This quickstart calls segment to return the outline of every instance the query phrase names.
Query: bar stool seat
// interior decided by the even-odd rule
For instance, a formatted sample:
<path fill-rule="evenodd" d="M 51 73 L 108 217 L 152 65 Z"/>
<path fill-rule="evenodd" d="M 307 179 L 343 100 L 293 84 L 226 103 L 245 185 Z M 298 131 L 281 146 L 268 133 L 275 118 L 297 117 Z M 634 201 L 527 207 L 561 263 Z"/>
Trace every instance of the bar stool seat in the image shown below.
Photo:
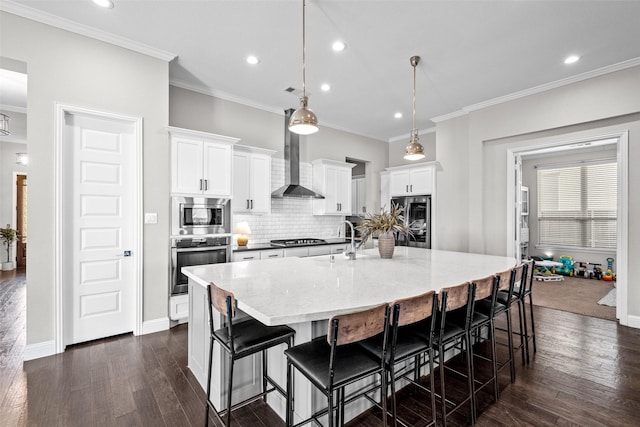
<path fill-rule="evenodd" d="M 385 358 L 388 329 L 389 309 L 387 303 L 364 310 L 335 316 L 330 319 L 327 334 L 285 350 L 287 361 L 287 426 L 293 425 L 293 392 L 292 367 L 307 378 L 327 399 L 327 407 L 316 411 L 308 418 L 295 425 L 299 426 L 314 421 L 319 425 L 319 417 L 328 415 L 328 427 L 344 425 L 344 405 L 362 396 L 382 408 L 383 423 L 385 427 L 387 410 L 385 393 L 383 391 L 380 405 L 367 394 L 379 390 L 387 390 L 385 366 L 381 361 Z M 358 380 L 367 378 L 374 375 L 380 375 L 380 382 L 348 393 L 344 390 L 347 386 Z M 381 352 L 377 360 L 357 343 L 370 338 L 381 342 Z"/>
<path fill-rule="evenodd" d="M 207 380 L 205 426 L 209 426 L 209 415 L 211 408 L 217 421 L 226 426 L 231 425 L 231 414 L 233 410 L 254 401 L 259 398 L 266 398 L 266 394 L 276 390 L 286 398 L 288 392 L 267 375 L 267 349 L 284 343 L 288 348 L 292 346 L 295 333 L 293 329 L 287 326 L 267 326 L 253 318 L 249 317 L 238 322 L 234 322 L 236 311 L 236 301 L 233 293 L 222 289 L 210 282 L 207 294 L 208 298 L 210 337 L 208 373 Z M 234 364 L 237 360 L 256 353 L 262 353 L 262 392 L 232 406 Z M 213 350 L 214 342 L 218 343 L 227 355 L 228 360 L 227 369 L 227 385 L 226 408 L 222 410 L 217 410 L 211 401 L 211 378 L 213 362 Z M 226 317 L 226 326 L 214 330 L 213 314 L 215 310 Z M 267 385 L 273 386 L 268 390 Z"/>

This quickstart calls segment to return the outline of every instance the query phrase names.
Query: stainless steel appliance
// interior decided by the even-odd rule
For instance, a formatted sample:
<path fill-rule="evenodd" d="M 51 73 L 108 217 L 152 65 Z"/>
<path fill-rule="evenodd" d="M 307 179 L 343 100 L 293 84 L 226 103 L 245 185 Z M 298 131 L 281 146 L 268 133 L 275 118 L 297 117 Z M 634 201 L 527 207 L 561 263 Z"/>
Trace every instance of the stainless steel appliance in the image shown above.
<path fill-rule="evenodd" d="M 405 223 L 413 234 L 408 236 L 398 235 L 396 238 L 396 245 L 401 246 L 409 246 L 425 248 L 431 248 L 431 196 L 427 195 L 421 196 L 414 196 L 393 198 L 392 201 L 397 204 L 404 207 L 404 213 Z"/>
<path fill-rule="evenodd" d="M 171 202 L 171 236 L 188 235 L 201 235 L 222 234 L 230 232 L 230 216 L 229 201 L 225 199 L 202 198 L 192 197 L 172 197 Z"/>
<path fill-rule="evenodd" d="M 171 282 L 170 295 L 173 296 L 187 293 L 188 289 L 187 285 L 188 279 L 185 275 L 181 273 L 181 268 L 187 266 L 212 264 L 229 262 L 231 257 L 231 236 L 222 236 L 194 237 L 171 238 Z"/>
<path fill-rule="evenodd" d="M 270 242 L 271 246 L 282 247 L 310 246 L 313 245 L 322 245 L 327 244 L 327 240 L 312 238 L 300 238 L 296 239 L 289 239 L 271 240 Z"/>

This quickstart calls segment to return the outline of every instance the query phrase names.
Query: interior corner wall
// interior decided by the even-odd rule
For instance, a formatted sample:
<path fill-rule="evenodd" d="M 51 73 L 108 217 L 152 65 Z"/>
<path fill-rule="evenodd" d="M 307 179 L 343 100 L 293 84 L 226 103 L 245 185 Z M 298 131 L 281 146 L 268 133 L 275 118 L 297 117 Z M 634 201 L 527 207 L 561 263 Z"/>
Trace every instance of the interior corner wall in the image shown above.
<path fill-rule="evenodd" d="M 467 129 L 468 161 L 459 163 L 455 168 L 462 174 L 469 173 L 469 195 L 481 203 L 470 202 L 468 208 L 471 227 L 469 251 L 499 255 L 507 254 L 507 210 L 506 201 L 507 151 L 529 147 L 535 138 L 571 138 L 592 136 L 608 132 L 629 130 L 629 191 L 627 195 L 629 208 L 629 263 L 628 278 L 640 276 L 640 264 L 631 261 L 640 257 L 640 224 L 631 219 L 640 217 L 640 193 L 634 190 L 633 183 L 640 182 L 640 170 L 632 166 L 640 163 L 640 124 L 637 118 L 640 111 L 640 67 L 633 67 L 472 112 L 467 115 Z M 628 290 L 628 315 L 640 316 L 640 286 L 631 286 L 631 281 Z M 437 219 L 439 227 L 453 226 L 455 205 L 440 208 Z M 438 126 L 438 157 L 441 162 L 442 146 L 454 142 L 449 135 L 440 135 L 440 129 L 450 125 L 441 122 Z M 454 173 L 438 176 L 438 204 L 442 187 L 453 188 L 446 182 L 456 179 Z"/>
<path fill-rule="evenodd" d="M 185 128 L 240 138 L 239 144 L 275 150 L 274 158 L 283 158 L 284 136 L 284 107 L 281 114 L 266 111 L 181 88 L 170 86 L 170 106 L 169 111 L 170 125 Z M 386 142 L 322 126 L 318 133 L 300 137 L 300 161 L 307 162 L 320 158 L 330 159 L 344 162 L 346 158 L 353 158 L 366 162 L 366 188 L 367 212 L 377 211 L 380 206 L 380 181 L 379 172 L 384 170 L 388 165 L 388 146 Z"/>
<path fill-rule="evenodd" d="M 29 206 L 28 213 L 29 235 L 29 253 L 27 271 L 27 345 L 48 342 L 54 339 L 54 170 L 55 104 L 59 103 L 123 114 L 143 118 L 144 211 L 158 213 L 158 223 L 144 226 L 143 316 L 145 320 L 164 318 L 168 316 L 169 179 L 168 108 L 168 63 L 139 53 L 0 11 L 0 51 L 2 55 L 27 64 L 28 84 L 27 133 L 29 137 Z"/>
<path fill-rule="evenodd" d="M 476 195 L 470 192 L 470 180 L 472 176 L 469 165 L 470 147 L 468 141 L 468 117 L 462 116 L 437 124 L 436 140 L 438 168 L 436 170 L 436 204 L 435 221 L 437 229 L 437 239 L 435 249 L 439 249 L 466 252 L 470 251 L 470 243 L 477 231 L 470 222 L 470 212 L 473 211 L 473 215 L 478 215 L 477 210 L 469 208 L 476 202 Z"/>

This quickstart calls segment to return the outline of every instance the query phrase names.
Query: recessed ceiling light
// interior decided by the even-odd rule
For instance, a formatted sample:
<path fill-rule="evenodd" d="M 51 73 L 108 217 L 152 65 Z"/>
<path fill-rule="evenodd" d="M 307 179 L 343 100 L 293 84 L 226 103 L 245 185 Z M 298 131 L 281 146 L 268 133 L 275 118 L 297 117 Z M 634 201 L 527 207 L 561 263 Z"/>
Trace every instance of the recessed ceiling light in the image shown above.
<path fill-rule="evenodd" d="M 580 57 L 576 55 L 572 55 L 568 57 L 564 60 L 565 65 L 566 64 L 572 64 L 576 62 L 580 59 Z"/>
<path fill-rule="evenodd" d="M 321 85 L 321 90 L 327 92 L 325 91 L 329 91 L 331 88 L 332 87 L 328 84 L 326 83 Z"/>
<path fill-rule="evenodd" d="M 333 43 L 332 48 L 335 52 L 343 51 L 346 47 L 345 43 L 341 41 L 337 41 Z"/>
<path fill-rule="evenodd" d="M 404 115 L 400 112 L 396 112 L 394 115 L 395 118 L 398 119 L 402 118 L 403 116 Z"/>
<path fill-rule="evenodd" d="M 260 62 L 258 58 L 255 56 L 251 55 L 246 58 L 246 62 L 252 65 L 255 65 L 259 63 Z"/>
<path fill-rule="evenodd" d="M 109 9 L 114 7 L 114 3 L 110 0 L 92 0 L 94 4 L 104 8 L 109 8 Z"/>

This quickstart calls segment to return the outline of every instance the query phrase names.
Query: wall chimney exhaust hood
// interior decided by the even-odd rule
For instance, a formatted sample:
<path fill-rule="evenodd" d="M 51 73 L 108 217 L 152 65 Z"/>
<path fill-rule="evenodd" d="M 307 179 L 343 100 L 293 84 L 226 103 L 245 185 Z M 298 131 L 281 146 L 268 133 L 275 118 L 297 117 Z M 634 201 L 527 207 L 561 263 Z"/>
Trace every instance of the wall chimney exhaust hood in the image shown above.
<path fill-rule="evenodd" d="M 299 135 L 291 132 L 288 127 L 289 121 L 295 109 L 289 109 L 285 111 L 284 133 L 285 137 L 284 155 L 285 169 L 285 185 L 272 192 L 272 198 L 307 198 L 324 199 L 324 196 L 304 187 L 300 185 L 299 145 Z"/>

